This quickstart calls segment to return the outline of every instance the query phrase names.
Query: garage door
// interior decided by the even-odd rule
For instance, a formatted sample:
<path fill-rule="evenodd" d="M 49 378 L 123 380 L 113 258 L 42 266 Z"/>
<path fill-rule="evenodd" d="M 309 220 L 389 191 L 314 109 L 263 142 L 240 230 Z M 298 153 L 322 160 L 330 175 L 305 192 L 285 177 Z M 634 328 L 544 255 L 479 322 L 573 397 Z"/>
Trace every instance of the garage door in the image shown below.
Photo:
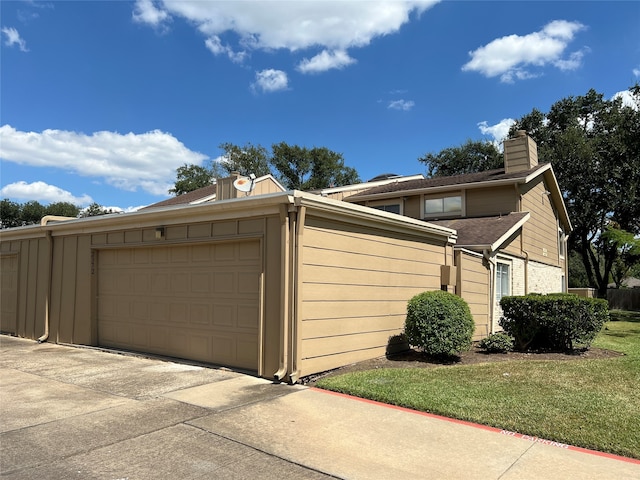
<path fill-rule="evenodd" d="M 229 243 L 104 250 L 98 251 L 98 338 L 101 345 L 159 354 L 254 370 L 258 370 L 261 264 L 260 244 L 257 240 Z"/>

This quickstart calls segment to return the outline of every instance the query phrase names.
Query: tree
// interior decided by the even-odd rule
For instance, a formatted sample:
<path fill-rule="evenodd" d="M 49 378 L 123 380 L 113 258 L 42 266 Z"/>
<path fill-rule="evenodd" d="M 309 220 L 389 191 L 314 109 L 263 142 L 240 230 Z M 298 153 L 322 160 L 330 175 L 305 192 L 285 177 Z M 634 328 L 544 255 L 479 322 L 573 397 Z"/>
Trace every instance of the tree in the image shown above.
<path fill-rule="evenodd" d="M 4 229 L 5 228 L 11 228 L 16 227 L 21 225 L 21 205 L 8 199 L 3 199 L 0 203 L 0 227 Z"/>
<path fill-rule="evenodd" d="M 547 115 L 535 110 L 517 121 L 511 128 L 512 133 L 520 129 L 526 130 L 538 144 L 538 154 L 541 161 L 551 162 L 575 229 L 569 237 L 569 247 L 580 254 L 590 286 L 597 287 L 600 297 L 605 295 L 613 267 L 620 255 L 619 250 L 601 238 L 602 234 L 612 222 L 620 229 L 635 235 L 640 234 L 640 86 L 636 85 L 630 89 L 635 106 L 623 105 L 621 98 L 606 100 L 603 95 L 591 90 L 584 96 L 566 98 L 554 103 Z"/>
<path fill-rule="evenodd" d="M 453 147 L 447 148 L 437 153 L 429 153 L 417 159 L 427 166 L 427 175 L 430 177 L 443 176 L 450 176 L 477 172 L 499 168 L 503 166 L 503 156 L 498 149 L 493 143 L 485 141 L 477 141 L 467 140 L 464 144 L 458 147 Z"/>
<path fill-rule="evenodd" d="M 70 217 L 78 217 L 80 213 L 80 208 L 72 203 L 66 202 L 55 202 L 48 205 L 45 210 L 47 215 L 52 215 Z"/>
<path fill-rule="evenodd" d="M 270 174 L 271 173 L 269 165 L 270 156 L 268 150 L 264 147 L 260 145 L 255 146 L 250 143 L 248 143 L 243 146 L 239 146 L 229 143 L 224 143 L 218 146 L 224 151 L 223 155 L 224 159 L 220 164 L 223 170 L 230 174 L 234 172 L 238 172 L 244 176 L 248 176 L 253 173 L 258 177 Z"/>
<path fill-rule="evenodd" d="M 22 225 L 27 225 L 40 223 L 41 219 L 46 215 L 46 211 L 43 205 L 36 201 L 28 201 L 21 206 L 20 223 Z"/>
<path fill-rule="evenodd" d="M 177 178 L 173 188 L 169 190 L 169 194 L 179 195 L 193 191 L 206 186 L 211 185 L 214 179 L 214 173 L 211 169 L 193 164 L 185 164 L 177 169 Z"/>
<path fill-rule="evenodd" d="M 88 217 L 105 215 L 109 214 L 118 213 L 112 209 L 108 209 L 102 206 L 95 202 L 94 202 L 81 212 L 80 217 Z"/>
<path fill-rule="evenodd" d="M 621 287 L 624 281 L 630 273 L 640 265 L 640 238 L 636 238 L 632 233 L 617 228 L 613 225 L 609 225 L 605 231 L 600 235 L 599 242 L 605 244 L 600 248 L 605 251 L 609 249 L 615 249 L 617 253 L 611 266 L 611 276 L 617 288 Z"/>
<path fill-rule="evenodd" d="M 339 186 L 361 182 L 355 169 L 345 166 L 342 154 L 334 152 L 324 147 L 315 147 L 311 149 L 295 145 L 291 146 L 284 142 L 272 146 L 273 155 L 271 159 L 271 165 L 277 170 L 279 179 L 287 189 L 310 190 L 324 188 L 332 186 Z"/>

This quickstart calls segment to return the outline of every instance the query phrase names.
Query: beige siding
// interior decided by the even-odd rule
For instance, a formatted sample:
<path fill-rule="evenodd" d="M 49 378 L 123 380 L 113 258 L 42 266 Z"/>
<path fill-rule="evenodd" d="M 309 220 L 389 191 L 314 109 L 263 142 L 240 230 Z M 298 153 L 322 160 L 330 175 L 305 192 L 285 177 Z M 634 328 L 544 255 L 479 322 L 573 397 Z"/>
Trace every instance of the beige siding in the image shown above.
<path fill-rule="evenodd" d="M 523 227 L 523 249 L 529 254 L 529 259 L 555 266 L 559 266 L 558 237 L 557 218 L 551 204 L 551 199 L 545 194 L 546 188 L 541 178 L 534 185 L 530 185 L 527 191 L 523 193 L 522 204 L 522 211 L 530 212 L 531 217 Z"/>
<path fill-rule="evenodd" d="M 490 271 L 485 265 L 482 256 L 463 251 L 456 251 L 456 262 L 458 269 L 458 278 L 456 292 L 459 296 L 467 302 L 473 316 L 475 324 L 474 340 L 479 340 L 487 336 L 490 332 L 490 317 L 489 313 L 490 295 Z"/>
<path fill-rule="evenodd" d="M 466 216 L 471 217 L 498 215 L 502 214 L 505 215 L 511 212 L 517 211 L 517 201 L 518 193 L 513 186 L 503 186 L 505 187 L 482 188 L 466 190 L 465 195 Z"/>
<path fill-rule="evenodd" d="M 427 243 L 424 239 L 391 235 L 362 227 L 348 227 L 326 220 L 308 218 L 303 235 L 301 309 L 299 313 L 301 348 L 302 355 L 300 367 L 302 376 L 364 359 L 383 355 L 388 347 L 391 339 L 403 330 L 407 301 L 417 293 L 440 288 L 440 266 L 445 261 L 445 246 Z"/>
<path fill-rule="evenodd" d="M 0 332 L 13 334 L 17 334 L 17 311 L 18 289 L 18 260 L 19 258 L 17 253 L 0 254 Z"/>

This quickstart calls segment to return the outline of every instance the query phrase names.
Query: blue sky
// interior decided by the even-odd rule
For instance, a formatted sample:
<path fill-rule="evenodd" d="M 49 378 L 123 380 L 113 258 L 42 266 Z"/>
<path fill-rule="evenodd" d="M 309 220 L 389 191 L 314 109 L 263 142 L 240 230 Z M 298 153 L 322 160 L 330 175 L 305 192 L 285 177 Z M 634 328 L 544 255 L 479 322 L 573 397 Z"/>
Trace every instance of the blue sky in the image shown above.
<path fill-rule="evenodd" d="M 0 197 L 18 201 L 69 201 L 84 207 L 92 202 L 128 210 L 162 200 L 175 179 L 175 169 L 185 163 L 202 164 L 220 159 L 220 143 L 271 145 L 282 141 L 307 147 L 322 146 L 343 154 L 346 164 L 356 169 L 364 181 L 381 173 L 412 174 L 426 172 L 417 157 L 471 140 L 501 141 L 512 121 L 536 108 L 545 111 L 558 99 L 585 94 L 591 87 L 610 98 L 640 81 L 640 2 L 377 1 L 155 1 L 5 1 L 0 2 L 1 53 L 0 74 Z"/>

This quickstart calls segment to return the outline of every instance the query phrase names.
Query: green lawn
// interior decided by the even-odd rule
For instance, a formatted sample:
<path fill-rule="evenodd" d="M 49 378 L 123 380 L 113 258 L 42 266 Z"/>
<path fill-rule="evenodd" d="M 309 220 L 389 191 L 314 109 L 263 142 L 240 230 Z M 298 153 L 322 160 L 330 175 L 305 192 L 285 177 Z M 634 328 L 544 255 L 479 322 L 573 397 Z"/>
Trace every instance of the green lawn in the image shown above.
<path fill-rule="evenodd" d="M 323 379 L 318 382 L 318 387 L 427 412 L 469 421 L 573 445 L 640 459 L 640 324 L 640 312 L 612 312 L 612 321 L 608 322 L 595 341 L 593 346 L 624 352 L 622 357 L 594 360 L 547 361 L 525 360 L 464 366 L 447 366 L 424 369 L 381 369 L 351 373 Z"/>

